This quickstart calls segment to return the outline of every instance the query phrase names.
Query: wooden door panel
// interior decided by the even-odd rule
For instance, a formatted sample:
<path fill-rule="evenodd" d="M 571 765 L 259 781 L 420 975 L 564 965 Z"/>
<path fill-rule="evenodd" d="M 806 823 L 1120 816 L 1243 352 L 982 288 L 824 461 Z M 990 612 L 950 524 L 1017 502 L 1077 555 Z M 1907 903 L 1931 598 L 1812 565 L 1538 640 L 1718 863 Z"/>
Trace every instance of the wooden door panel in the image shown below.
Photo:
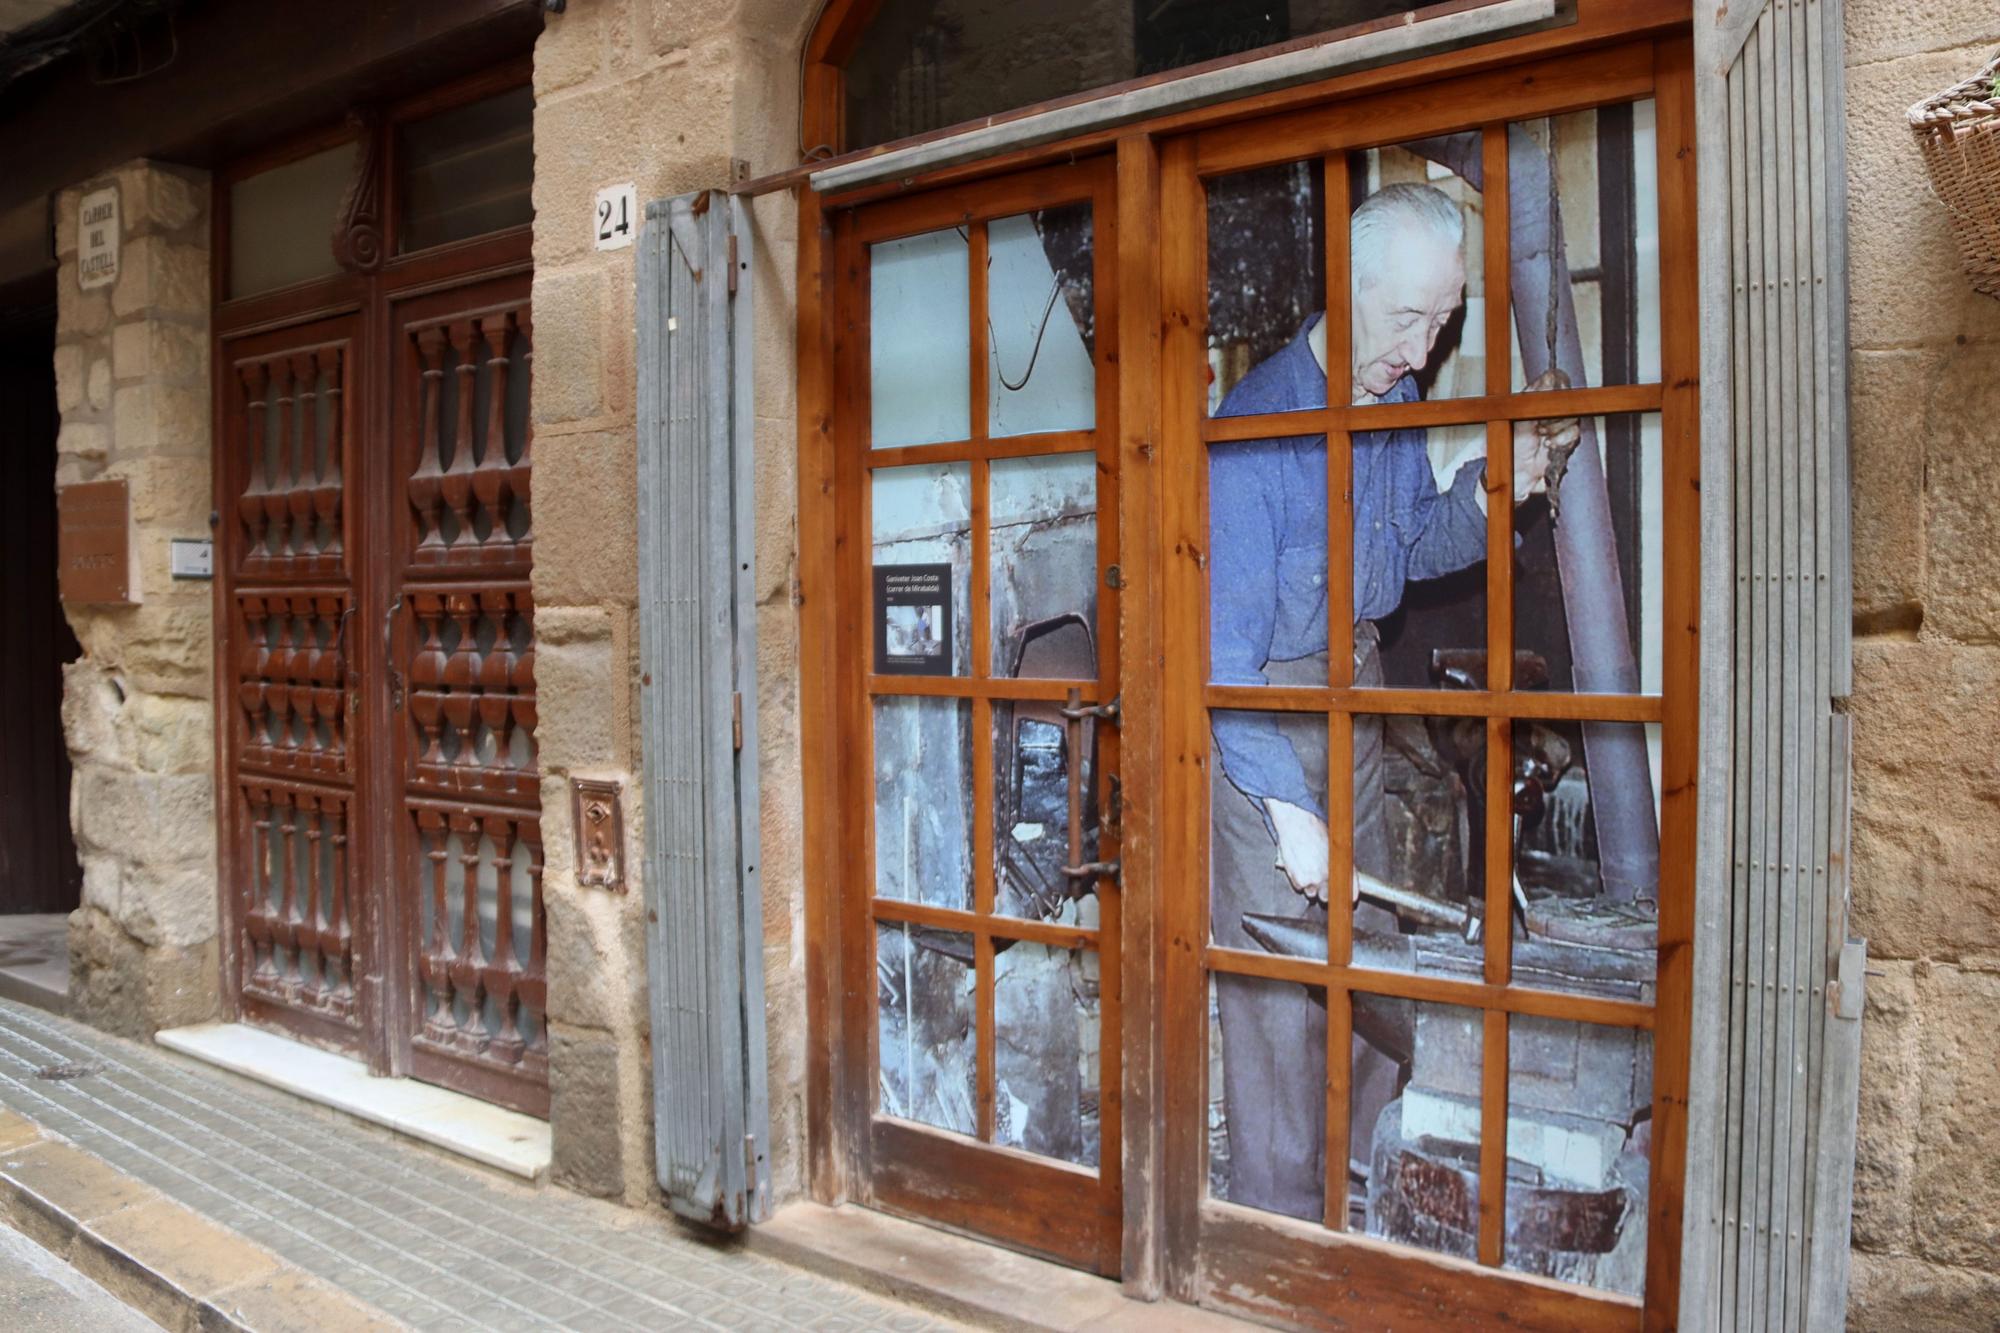
<path fill-rule="evenodd" d="M 225 907 L 237 1004 L 247 1015 L 317 1041 L 359 1053 L 366 1045 L 360 996 L 370 963 L 361 925 L 368 915 L 357 893 L 357 685 L 364 669 L 356 654 L 357 583 L 349 564 L 350 486 L 359 471 L 354 439 L 357 320 L 346 316 L 223 343 L 221 368 L 218 544 L 228 683 L 219 693 L 226 764 L 225 827 L 233 848 Z"/>
<path fill-rule="evenodd" d="M 531 435 L 526 408 L 533 354 L 526 275 L 473 283 L 394 306 L 392 348 L 397 533 L 390 638 L 395 797 L 394 947 L 407 977 L 411 1074 L 536 1114 L 547 1112 L 546 982 L 532 588 Z"/>

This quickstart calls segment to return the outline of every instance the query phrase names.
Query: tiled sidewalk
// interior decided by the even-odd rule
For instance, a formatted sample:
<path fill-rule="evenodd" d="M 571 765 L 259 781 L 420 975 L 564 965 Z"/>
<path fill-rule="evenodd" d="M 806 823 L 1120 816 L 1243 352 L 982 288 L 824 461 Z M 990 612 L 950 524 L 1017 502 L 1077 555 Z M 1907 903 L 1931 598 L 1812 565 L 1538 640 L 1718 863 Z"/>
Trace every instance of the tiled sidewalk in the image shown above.
<path fill-rule="evenodd" d="M 700 1236 L 662 1215 L 509 1183 L 321 1110 L 168 1054 L 0 999 L 0 1103 L 185 1205 L 421 1330 L 676 1329 L 926 1330 L 946 1326 L 923 1313 Z"/>

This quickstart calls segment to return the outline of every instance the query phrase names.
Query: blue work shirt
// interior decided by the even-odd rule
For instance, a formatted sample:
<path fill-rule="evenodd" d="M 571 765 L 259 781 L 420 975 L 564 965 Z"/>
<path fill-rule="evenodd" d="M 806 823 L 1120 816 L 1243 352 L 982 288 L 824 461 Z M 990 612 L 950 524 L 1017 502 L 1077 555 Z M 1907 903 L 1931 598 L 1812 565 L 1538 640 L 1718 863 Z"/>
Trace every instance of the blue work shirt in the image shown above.
<path fill-rule="evenodd" d="M 1211 669 L 1213 682 L 1234 685 L 1266 685 L 1265 664 L 1327 652 L 1328 493 L 1326 436 L 1318 434 L 1210 446 L 1211 598 Z M 1400 605 L 1407 580 L 1442 577 L 1478 562 L 1486 555 L 1486 519 L 1478 502 L 1484 464 L 1476 460 L 1461 467 L 1447 492 L 1437 490 L 1423 429 L 1407 428 L 1354 434 L 1353 586 L 1356 622 L 1388 616 Z M 1225 772 L 1236 786 L 1254 799 L 1276 799 L 1325 817 L 1319 794 L 1309 786 L 1297 755 L 1272 715 L 1218 710 L 1211 717 Z M 1216 415 L 1237 416 L 1325 408 L 1327 382 L 1307 338 L 1321 317 L 1315 314 L 1289 345 L 1251 370 L 1226 397 Z M 1417 401 L 1417 382 L 1406 374 L 1380 402 Z"/>

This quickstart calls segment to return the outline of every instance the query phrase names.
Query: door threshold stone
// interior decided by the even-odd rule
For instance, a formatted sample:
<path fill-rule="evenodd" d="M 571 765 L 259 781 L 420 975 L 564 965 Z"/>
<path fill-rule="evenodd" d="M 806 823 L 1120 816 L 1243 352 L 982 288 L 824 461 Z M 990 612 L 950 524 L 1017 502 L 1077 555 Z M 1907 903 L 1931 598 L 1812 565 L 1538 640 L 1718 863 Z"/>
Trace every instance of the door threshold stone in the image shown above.
<path fill-rule="evenodd" d="M 1097 1333 L 1239 1333 L 1252 1327 L 1240 1319 L 1180 1303 L 1127 1298 L 1121 1283 L 853 1204 L 831 1207 L 811 1202 L 795 1202 L 780 1208 L 772 1219 L 742 1232 L 742 1243 L 750 1251 L 929 1310 L 950 1319 L 980 1327 L 1034 1333 L 1062 1333 L 1087 1329 Z"/>
<path fill-rule="evenodd" d="M 540 1182 L 547 1174 L 553 1150 L 549 1122 L 413 1079 L 372 1077 L 363 1062 L 241 1023 L 213 1023 L 159 1031 L 154 1038 L 161 1046 L 531 1182 Z"/>

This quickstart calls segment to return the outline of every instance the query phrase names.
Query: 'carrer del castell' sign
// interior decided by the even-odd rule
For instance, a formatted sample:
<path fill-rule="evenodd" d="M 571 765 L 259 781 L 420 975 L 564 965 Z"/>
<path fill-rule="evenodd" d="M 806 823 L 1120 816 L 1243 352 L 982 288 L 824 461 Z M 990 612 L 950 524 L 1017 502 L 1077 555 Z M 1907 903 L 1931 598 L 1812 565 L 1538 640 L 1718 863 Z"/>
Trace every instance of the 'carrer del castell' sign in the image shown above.
<path fill-rule="evenodd" d="M 81 288 L 90 289 L 111 284 L 117 277 L 120 259 L 120 226 L 118 193 L 115 186 L 93 191 L 82 196 L 79 208 L 79 231 L 78 280 Z"/>

